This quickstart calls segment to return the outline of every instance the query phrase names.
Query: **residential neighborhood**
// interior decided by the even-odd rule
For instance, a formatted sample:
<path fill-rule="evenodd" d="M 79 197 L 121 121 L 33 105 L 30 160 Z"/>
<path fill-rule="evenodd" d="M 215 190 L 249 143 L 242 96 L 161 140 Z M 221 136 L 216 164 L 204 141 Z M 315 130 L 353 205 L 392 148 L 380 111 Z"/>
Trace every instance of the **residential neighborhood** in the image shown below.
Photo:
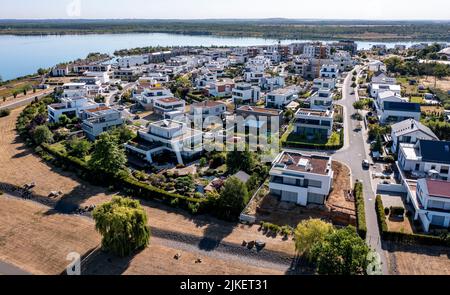
<path fill-rule="evenodd" d="M 0 274 L 71 274 L 67 251 L 80 254 L 80 273 L 88 275 L 173 275 L 323 275 L 450 275 L 450 71 L 448 42 L 373 43 L 369 45 L 343 38 L 329 41 L 266 42 L 261 45 L 224 46 L 202 45 L 154 46 L 117 49 L 115 53 L 91 53 L 85 58 L 63 61 L 35 75 L 1 82 L 6 87 L 17 87 L 17 81 L 33 81 L 33 88 L 6 94 L 0 102 L 0 217 Z"/>

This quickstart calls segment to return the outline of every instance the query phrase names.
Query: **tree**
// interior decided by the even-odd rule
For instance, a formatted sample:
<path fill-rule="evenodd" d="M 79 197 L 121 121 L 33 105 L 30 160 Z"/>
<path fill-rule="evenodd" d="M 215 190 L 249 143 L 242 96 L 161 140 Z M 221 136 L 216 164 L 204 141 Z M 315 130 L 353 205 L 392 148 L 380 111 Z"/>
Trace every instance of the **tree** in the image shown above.
<path fill-rule="evenodd" d="M 245 151 L 234 151 L 228 152 L 226 162 L 228 170 L 230 173 L 234 173 L 240 170 L 242 170 L 246 172 L 251 174 L 254 167 L 255 167 L 256 163 L 255 154 L 251 152 L 250 152 L 247 147 Z"/>
<path fill-rule="evenodd" d="M 285 122 L 289 122 L 293 118 L 295 114 L 294 113 L 291 109 L 289 109 L 285 111 L 284 116 Z"/>
<path fill-rule="evenodd" d="M 327 235 L 333 231 L 333 227 L 332 224 L 323 221 L 319 219 L 311 219 L 302 221 L 297 227 L 294 232 L 295 238 L 295 244 L 296 250 L 299 255 L 304 255 L 306 258 L 311 259 L 311 250 L 316 243 L 320 243 L 324 241 Z"/>
<path fill-rule="evenodd" d="M 71 124 L 71 120 L 67 115 L 63 114 L 59 117 L 58 123 L 59 121 L 60 126 L 67 126 L 70 122 Z"/>
<path fill-rule="evenodd" d="M 443 64 L 437 63 L 434 67 L 433 73 L 435 78 L 435 83 L 434 87 L 436 88 L 437 83 L 437 79 L 440 79 L 450 74 L 448 70 L 448 66 L 447 66 Z"/>
<path fill-rule="evenodd" d="M 84 159 L 88 154 L 92 146 L 90 142 L 84 139 L 80 139 L 76 137 L 66 143 L 66 148 L 68 151 L 69 155 L 82 159 Z"/>
<path fill-rule="evenodd" d="M 126 127 L 124 126 L 120 126 L 122 127 L 115 128 L 110 131 L 111 136 L 115 137 L 117 141 L 119 144 L 123 144 L 131 140 L 136 136 L 134 132 Z"/>
<path fill-rule="evenodd" d="M 233 176 L 226 181 L 218 199 L 217 200 L 217 212 L 220 217 L 227 219 L 232 219 L 238 216 L 242 211 L 248 202 L 248 191 L 246 185 L 241 181 L 237 178 Z"/>
<path fill-rule="evenodd" d="M 33 138 L 36 144 L 39 145 L 43 144 L 44 143 L 52 143 L 53 141 L 53 135 L 52 133 L 46 125 L 42 125 L 37 127 L 36 127 L 33 133 Z"/>
<path fill-rule="evenodd" d="M 99 138 L 94 144 L 94 149 L 88 164 L 92 169 L 104 171 L 110 173 L 116 173 L 123 168 L 127 161 L 125 153 L 123 149 L 119 145 L 113 137 L 108 133 L 102 133 Z"/>
<path fill-rule="evenodd" d="M 382 146 L 383 148 L 381 136 L 379 133 L 376 137 L 376 140 L 372 148 L 373 151 L 382 153 Z"/>
<path fill-rule="evenodd" d="M 327 235 L 323 241 L 315 244 L 311 250 L 312 256 L 317 266 L 317 270 L 319 274 L 338 275 L 356 275 L 367 274 L 367 269 L 374 261 L 373 255 L 368 255 L 372 252 L 365 242 L 357 233 L 354 227 L 349 226 L 349 227 L 333 231 Z"/>
<path fill-rule="evenodd" d="M 39 76 L 40 74 L 41 76 L 46 74 L 47 72 L 48 71 L 42 68 L 39 68 L 37 72 Z"/>
<path fill-rule="evenodd" d="M 257 189 L 260 184 L 261 180 L 259 175 L 257 174 L 259 173 L 253 173 L 249 179 L 247 180 L 246 184 L 248 191 L 252 191 L 256 189 Z"/>
<path fill-rule="evenodd" d="M 195 188 L 195 184 L 193 179 L 191 175 L 187 175 L 189 176 L 180 177 L 176 179 L 175 184 L 175 188 L 180 192 L 184 194 L 190 192 Z"/>
<path fill-rule="evenodd" d="M 112 201 L 103 204 L 96 208 L 93 213 L 93 217 L 95 221 L 97 230 L 102 236 L 102 245 L 103 249 L 110 251 L 116 255 L 123 257 L 129 255 L 135 251 L 147 247 L 149 243 L 150 235 L 150 229 L 148 225 L 147 216 L 145 211 L 137 200 L 133 200 L 126 198 L 116 197 L 112 197 Z"/>

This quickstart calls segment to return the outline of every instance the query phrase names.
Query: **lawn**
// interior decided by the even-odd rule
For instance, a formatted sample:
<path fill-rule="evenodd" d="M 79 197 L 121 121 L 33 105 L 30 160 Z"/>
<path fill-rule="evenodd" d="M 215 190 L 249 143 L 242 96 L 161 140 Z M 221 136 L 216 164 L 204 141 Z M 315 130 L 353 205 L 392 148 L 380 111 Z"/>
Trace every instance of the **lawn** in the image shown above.
<path fill-rule="evenodd" d="M 327 146 L 335 146 L 339 145 L 340 141 L 340 137 L 338 132 L 333 132 L 331 136 L 327 139 L 323 138 L 317 138 L 309 139 L 307 138 L 303 135 L 296 134 L 291 131 L 287 136 L 287 141 L 290 142 L 302 144 L 324 145 Z"/>
<path fill-rule="evenodd" d="M 425 103 L 424 99 L 422 97 L 414 96 L 410 98 L 410 102 L 413 103 L 417 103 L 421 104 Z"/>

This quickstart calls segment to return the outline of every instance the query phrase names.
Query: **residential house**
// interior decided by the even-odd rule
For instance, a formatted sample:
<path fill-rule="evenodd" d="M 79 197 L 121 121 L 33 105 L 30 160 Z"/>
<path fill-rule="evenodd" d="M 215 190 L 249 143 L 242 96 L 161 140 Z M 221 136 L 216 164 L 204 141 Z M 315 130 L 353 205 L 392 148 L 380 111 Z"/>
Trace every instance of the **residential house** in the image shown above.
<path fill-rule="evenodd" d="M 418 121 L 411 119 L 410 119 L 391 125 L 391 136 L 393 144 L 391 149 L 393 153 L 397 153 L 400 143 L 410 143 L 414 144 L 420 140 L 432 140 L 439 141 L 438 137 L 434 134 L 432 130 Z"/>
<path fill-rule="evenodd" d="M 120 57 L 118 60 L 118 66 L 121 68 L 128 68 L 140 66 L 149 63 L 149 59 L 148 55 L 136 55 L 134 56 L 130 56 Z"/>
<path fill-rule="evenodd" d="M 163 98 L 159 98 L 155 100 L 154 99 L 153 105 L 154 113 L 159 115 L 164 119 L 171 119 L 184 115 L 185 111 L 185 101 L 174 97 L 165 97 Z"/>
<path fill-rule="evenodd" d="M 327 89 L 324 88 L 320 89 L 306 100 L 310 103 L 310 108 L 314 110 L 323 110 L 332 109 L 333 105 L 333 93 L 331 89 Z"/>
<path fill-rule="evenodd" d="M 379 84 L 373 83 L 370 88 L 370 93 L 372 98 L 377 98 L 381 92 L 389 91 L 393 92 L 398 95 L 402 94 L 401 93 L 401 87 L 400 85 L 390 84 Z"/>
<path fill-rule="evenodd" d="M 213 120 L 213 118 L 222 120 L 225 113 L 227 109 L 226 104 L 220 102 L 212 101 L 205 101 L 190 105 L 189 116 L 190 120 L 194 121 L 197 126 L 202 126 L 203 122 L 208 118 L 212 118 L 210 119 Z"/>
<path fill-rule="evenodd" d="M 169 89 L 162 87 L 139 87 L 133 91 L 133 97 L 144 109 L 149 110 L 153 109 L 155 101 L 159 99 L 166 98 L 173 98 L 173 94 L 172 93 Z"/>
<path fill-rule="evenodd" d="M 283 111 L 278 109 L 265 108 L 253 106 L 245 105 L 240 107 L 236 111 L 236 116 L 242 116 L 245 120 L 246 126 L 250 127 L 254 127 L 261 128 L 267 123 L 266 127 L 268 131 L 272 130 L 273 131 L 275 132 L 279 130 L 273 130 L 271 129 L 278 129 L 282 126 L 283 122 Z M 271 128 L 276 126 L 278 128 Z M 276 121 L 276 125 L 274 125 Z"/>
<path fill-rule="evenodd" d="M 315 80 L 314 78 L 312 89 L 313 91 L 317 91 L 320 89 L 329 89 L 333 90 L 336 86 L 336 79 L 330 78 L 316 78 Z"/>
<path fill-rule="evenodd" d="M 47 106 L 49 122 L 54 123 L 58 123 L 61 116 L 65 115 L 70 118 L 78 117 L 79 119 L 81 113 L 86 110 L 95 109 L 103 105 L 98 104 L 91 100 L 85 97 L 62 97 L 60 103 L 51 104 Z"/>
<path fill-rule="evenodd" d="M 270 108 L 282 108 L 289 104 L 291 102 L 298 98 L 299 89 L 295 86 L 291 86 L 291 87 L 280 88 L 273 91 L 267 94 L 266 99 L 266 106 Z"/>
<path fill-rule="evenodd" d="M 81 74 L 85 72 L 107 72 L 111 71 L 111 65 L 109 64 L 77 64 L 73 66 L 73 72 L 77 74 Z"/>
<path fill-rule="evenodd" d="M 138 137 L 133 141 L 124 145 L 128 153 L 136 156 L 150 163 L 154 163 L 154 157 L 165 152 L 174 153 L 179 164 L 184 164 L 184 159 L 190 159 L 202 152 L 203 132 L 194 129 L 188 128 L 186 124 L 177 121 L 169 120 L 164 120 L 152 123 L 151 123 L 147 129 L 139 130 L 138 133 Z"/>
<path fill-rule="evenodd" d="M 376 84 L 385 85 L 396 85 L 397 83 L 397 79 L 393 77 L 389 77 L 385 72 L 377 72 L 379 73 L 375 73 L 371 80 L 372 85 Z M 378 88 L 379 90 L 379 85 Z"/>
<path fill-rule="evenodd" d="M 429 231 L 431 226 L 442 228 L 450 228 L 450 182 L 434 179 L 424 178 L 418 180 L 416 184 L 411 184 L 408 188 L 408 192 L 407 199 L 408 203 L 411 203 L 414 210 L 414 220 L 419 220 L 421 223 L 425 232 Z"/>
<path fill-rule="evenodd" d="M 416 103 L 400 102 L 388 101 L 384 101 L 380 109 L 377 109 L 379 119 L 381 123 L 396 122 L 400 122 L 407 119 L 413 119 L 420 122 L 421 114 L 421 108 L 420 104 Z"/>
<path fill-rule="evenodd" d="M 294 131 L 296 134 L 305 136 L 305 138 L 310 139 L 328 139 L 331 135 L 333 131 L 334 116 L 334 112 L 331 110 L 316 110 L 300 108 L 295 115 Z"/>
<path fill-rule="evenodd" d="M 122 68 L 114 70 L 114 72 L 113 74 L 115 79 L 120 79 L 124 81 L 136 81 L 142 73 L 142 69 L 138 67 L 131 67 L 127 68 Z"/>
<path fill-rule="evenodd" d="M 308 155 L 297 152 L 285 152 L 280 154 L 273 163 L 273 167 L 270 171 L 270 179 L 269 186 L 271 195 L 279 197 L 281 201 L 288 202 L 292 202 L 302 206 L 306 206 L 310 204 L 324 204 L 329 194 L 332 187 L 333 174 L 332 165 L 332 158 L 327 156 Z"/>
<path fill-rule="evenodd" d="M 51 73 L 52 76 L 55 77 L 63 77 L 69 74 L 69 69 L 67 64 L 61 64 L 52 68 Z"/>
<path fill-rule="evenodd" d="M 232 92 L 232 100 L 234 104 L 253 104 L 259 101 L 261 92 L 259 87 L 255 86 L 250 85 L 252 84 L 246 83 L 237 83 L 233 89 Z"/>
<path fill-rule="evenodd" d="M 214 82 L 209 83 L 205 88 L 206 94 L 210 96 L 217 97 L 221 98 L 230 96 L 232 95 L 232 91 L 235 86 L 235 83 L 233 79 L 226 78 L 222 78 L 222 79 L 217 80 Z"/>
<path fill-rule="evenodd" d="M 123 125 L 124 121 L 121 112 L 112 108 L 104 106 L 100 106 L 94 109 L 87 109 L 81 113 L 81 118 L 83 121 L 82 128 L 86 135 L 90 140 L 94 140 L 102 133 L 117 127 Z"/>
<path fill-rule="evenodd" d="M 369 62 L 369 63 L 368 67 L 369 71 L 376 72 L 386 72 L 387 69 L 385 64 L 383 62 L 376 60 Z"/>
<path fill-rule="evenodd" d="M 339 69 L 337 65 L 335 64 L 323 64 L 320 71 L 320 77 L 323 78 L 334 78 L 332 79 L 338 78 L 339 74 Z"/>
<path fill-rule="evenodd" d="M 425 177 L 430 176 L 444 180 L 450 180 L 450 141 L 420 140 L 415 143 L 401 143 L 399 148 L 398 163 L 400 170 L 411 173 L 415 177 Z"/>

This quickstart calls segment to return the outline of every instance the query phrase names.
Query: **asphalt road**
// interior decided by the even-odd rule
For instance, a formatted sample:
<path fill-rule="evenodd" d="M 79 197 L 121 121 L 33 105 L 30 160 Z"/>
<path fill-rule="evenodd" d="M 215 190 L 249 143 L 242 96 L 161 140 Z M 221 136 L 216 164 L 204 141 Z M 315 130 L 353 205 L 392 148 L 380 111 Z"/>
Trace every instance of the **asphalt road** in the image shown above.
<path fill-rule="evenodd" d="M 365 207 L 367 230 L 367 242 L 380 256 L 383 267 L 383 273 L 388 274 L 385 252 L 382 248 L 379 231 L 375 208 L 375 194 L 376 188 L 371 179 L 370 171 L 362 168 L 362 161 L 367 158 L 370 162 L 369 154 L 370 150 L 367 140 L 367 129 L 362 122 L 363 129 L 360 132 L 355 130 L 359 123 L 350 117 L 357 111 L 353 108 L 353 104 L 357 99 L 357 92 L 354 96 L 350 93 L 354 90 L 351 88 L 352 80 L 352 72 L 349 72 L 343 85 L 343 99 L 338 104 L 344 106 L 345 138 L 345 142 L 344 147 L 333 155 L 333 158 L 346 164 L 351 168 L 353 181 L 360 180 L 364 186 Z M 356 70 L 360 75 L 362 68 L 357 66 Z"/>
<path fill-rule="evenodd" d="M 23 270 L 13 265 L 0 261 L 0 275 L 31 275 L 31 273 L 26 272 Z"/>
<path fill-rule="evenodd" d="M 0 110 L 5 109 L 10 109 L 10 110 L 23 106 L 27 105 L 37 98 L 40 99 L 52 93 L 53 93 L 53 89 L 49 89 L 49 90 L 39 94 L 35 95 L 31 95 L 29 96 L 24 98 L 18 99 L 12 102 L 6 104 L 0 105 Z"/>

